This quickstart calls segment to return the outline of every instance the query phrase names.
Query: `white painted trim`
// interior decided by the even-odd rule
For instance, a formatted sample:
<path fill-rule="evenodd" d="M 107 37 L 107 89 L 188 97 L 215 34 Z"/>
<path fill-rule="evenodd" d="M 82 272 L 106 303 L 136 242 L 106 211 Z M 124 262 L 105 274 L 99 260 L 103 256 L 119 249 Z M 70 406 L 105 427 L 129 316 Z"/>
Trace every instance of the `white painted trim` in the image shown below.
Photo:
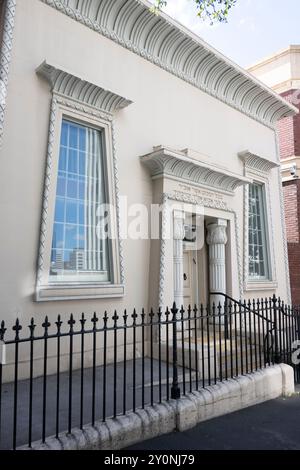
<path fill-rule="evenodd" d="M 217 189 L 225 194 L 233 195 L 236 188 L 250 182 L 252 180 L 241 175 L 234 173 L 227 169 L 211 163 L 192 158 L 186 156 L 186 152 L 173 150 L 162 146 L 158 147 L 154 147 L 153 152 L 140 157 L 140 161 L 150 169 L 152 179 L 164 177 L 182 182 L 191 183 L 195 186 L 205 187 L 211 190 Z"/>
<path fill-rule="evenodd" d="M 1 93 L 0 108 L 0 146 L 2 143 L 4 127 L 4 122 L 7 99 L 9 76 L 10 67 L 11 59 L 11 54 L 13 43 L 13 36 L 15 23 L 16 5 L 16 0 L 6 0 L 5 4 L 5 8 L 3 24 L 3 32 L 0 55 L 0 79 L 2 83 Z"/>
<path fill-rule="evenodd" d="M 51 106 L 48 145 L 43 201 L 42 218 L 40 237 L 35 300 L 68 300 L 76 298 L 104 298 L 124 295 L 124 290 L 117 287 L 124 284 L 124 271 L 123 248 L 119 235 L 120 229 L 119 196 L 117 163 L 112 112 L 132 102 L 91 84 L 94 93 L 85 95 L 84 91 L 88 84 L 77 77 L 73 77 L 55 67 L 49 65 L 44 62 L 37 70 L 38 74 L 49 81 L 53 93 Z M 57 169 L 59 149 L 59 139 L 62 115 L 105 129 L 106 157 L 106 163 L 108 175 L 108 202 L 116 205 L 116 221 L 113 217 L 111 222 L 114 226 L 114 230 L 118 238 L 112 241 L 112 283 L 109 290 L 107 284 L 104 289 L 98 287 L 96 291 L 92 283 L 89 292 L 82 293 L 82 289 L 88 287 L 83 284 L 78 287 L 78 294 L 74 294 L 75 288 L 74 286 L 71 293 L 69 284 L 63 285 L 59 295 L 50 295 L 49 292 L 54 292 L 49 281 L 51 234 L 54 207 L 55 191 L 57 179 Z M 66 95 L 61 94 L 62 77 L 66 80 L 77 81 L 77 87 L 63 88 L 70 94 Z M 94 105 L 99 105 L 100 101 L 104 109 L 98 109 Z M 76 96 L 73 100 L 72 90 L 76 90 Z M 116 285 L 116 290 L 112 289 Z"/>
<path fill-rule="evenodd" d="M 238 153 L 239 158 L 243 161 L 246 170 L 249 170 L 253 172 L 257 172 L 258 174 L 263 173 L 267 173 L 273 169 L 274 168 L 280 167 L 280 163 L 274 162 L 266 158 L 256 155 L 251 152 L 247 150 L 242 152 Z"/>
<path fill-rule="evenodd" d="M 249 224 L 249 186 L 244 186 L 244 241 L 245 245 L 244 250 L 244 291 L 276 290 L 278 285 L 277 281 L 275 257 L 274 230 L 272 212 L 271 196 L 269 176 L 269 172 L 272 168 L 280 166 L 275 164 L 269 165 L 265 161 L 256 156 L 254 160 L 255 164 L 251 166 L 247 166 L 248 159 L 244 159 L 245 167 L 245 175 L 258 182 L 263 184 L 265 195 L 266 237 L 267 245 L 266 249 L 268 257 L 269 273 L 269 279 L 253 280 L 249 279 L 249 259 L 248 244 L 249 236 L 248 232 Z M 266 170 L 263 173 L 263 164 Z"/>
<path fill-rule="evenodd" d="M 118 298 L 124 296 L 124 286 L 115 284 L 113 285 L 92 285 L 84 286 L 82 283 L 77 285 L 61 286 L 52 285 L 50 286 L 42 287 L 37 291 L 36 300 L 40 302 L 45 301 L 78 300 L 94 299 L 109 298 Z"/>
<path fill-rule="evenodd" d="M 281 170 L 282 169 L 278 168 L 278 183 L 280 202 L 280 220 L 282 231 L 282 235 L 284 254 L 284 262 L 285 272 L 287 291 L 287 296 L 286 303 L 291 304 L 292 302 L 291 290 L 289 265 L 288 250 L 287 236 L 285 220 L 284 207 L 283 185 L 282 184 Z M 280 156 L 279 137 L 278 132 L 274 131 L 276 143 L 276 153 L 278 162 L 280 162 Z"/>
<path fill-rule="evenodd" d="M 176 191 L 173 193 L 163 193 L 162 198 L 162 203 L 163 207 L 162 214 L 162 220 L 160 254 L 159 283 L 159 307 L 165 308 L 166 304 L 164 295 L 165 291 L 166 272 L 167 268 L 166 263 L 166 240 L 163 235 L 167 232 L 168 217 L 167 216 L 168 212 L 166 208 L 167 204 L 172 201 L 190 204 L 201 205 L 207 208 L 216 209 L 229 213 L 234 216 L 234 227 L 236 255 L 238 269 L 240 298 L 242 298 L 244 290 L 243 287 L 243 274 L 242 257 L 239 230 L 239 220 L 236 211 L 228 207 L 227 204 L 222 201 L 211 200 L 211 199 L 194 196 Z"/>

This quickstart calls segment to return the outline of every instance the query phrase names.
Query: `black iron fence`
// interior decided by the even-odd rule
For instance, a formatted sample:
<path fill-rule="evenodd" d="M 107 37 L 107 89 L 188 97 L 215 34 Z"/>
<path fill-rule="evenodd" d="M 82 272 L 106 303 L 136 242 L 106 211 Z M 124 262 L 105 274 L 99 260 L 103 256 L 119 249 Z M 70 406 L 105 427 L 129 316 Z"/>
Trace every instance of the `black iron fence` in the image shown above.
<path fill-rule="evenodd" d="M 1 322 L 0 333 L 0 448 L 15 448 L 22 445 L 31 446 L 33 441 L 41 439 L 44 443 L 46 437 L 64 432 L 70 433 L 74 426 L 82 429 L 83 425 L 112 417 L 165 400 L 176 399 L 190 392 L 282 362 L 293 365 L 296 379 L 300 378 L 295 359 L 299 329 L 299 318 L 298 311 L 284 304 L 280 299 L 274 298 L 241 302 L 219 293 L 224 296 L 224 304 L 202 306 L 177 309 L 175 303 L 172 309 L 128 314 L 126 310 L 120 317 L 116 312 L 110 317 L 106 312 L 101 317 L 95 313 L 90 319 L 84 313 L 78 320 L 72 315 L 64 323 L 60 316 L 51 325 L 48 318 L 39 326 L 33 318 L 28 327 L 22 327 L 17 319 L 11 331 L 7 331 L 5 324 Z"/>

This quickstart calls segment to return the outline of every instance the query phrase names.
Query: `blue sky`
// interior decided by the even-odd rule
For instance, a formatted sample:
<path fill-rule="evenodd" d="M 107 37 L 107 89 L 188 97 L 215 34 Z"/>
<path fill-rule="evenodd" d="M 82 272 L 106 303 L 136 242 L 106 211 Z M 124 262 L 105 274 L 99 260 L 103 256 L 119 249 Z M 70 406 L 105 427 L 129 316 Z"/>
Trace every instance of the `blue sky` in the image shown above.
<path fill-rule="evenodd" d="M 238 0 L 237 4 L 231 12 L 228 23 L 212 26 L 203 23 L 196 15 L 196 8 L 193 0 L 168 0 L 168 5 L 165 11 L 196 33 L 213 46 L 240 65 L 244 67 L 251 65 L 255 62 L 286 47 L 291 44 L 300 44 L 300 0 Z"/>

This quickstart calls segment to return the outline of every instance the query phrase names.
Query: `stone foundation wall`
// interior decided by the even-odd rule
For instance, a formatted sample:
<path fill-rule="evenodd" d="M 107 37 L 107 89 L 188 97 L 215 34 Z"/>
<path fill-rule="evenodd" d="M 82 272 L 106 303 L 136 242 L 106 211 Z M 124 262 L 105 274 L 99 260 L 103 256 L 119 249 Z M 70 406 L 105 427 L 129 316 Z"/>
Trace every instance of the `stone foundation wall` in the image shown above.
<path fill-rule="evenodd" d="M 61 433 L 58 439 L 51 437 L 47 439 L 45 445 L 38 442 L 33 444 L 33 450 L 118 450 L 142 441 L 156 437 L 176 430 L 183 431 L 196 426 L 198 423 L 282 396 L 288 396 L 294 393 L 294 375 L 292 367 L 285 364 L 279 364 L 246 376 L 240 376 L 189 394 L 177 400 L 173 400 L 152 406 L 148 406 L 143 410 L 138 410 L 113 419 L 108 419 L 106 423 L 96 422 L 94 428 L 90 425 L 85 426 L 83 430 L 73 429 L 72 434 Z M 27 448 L 22 446 L 22 450 Z"/>

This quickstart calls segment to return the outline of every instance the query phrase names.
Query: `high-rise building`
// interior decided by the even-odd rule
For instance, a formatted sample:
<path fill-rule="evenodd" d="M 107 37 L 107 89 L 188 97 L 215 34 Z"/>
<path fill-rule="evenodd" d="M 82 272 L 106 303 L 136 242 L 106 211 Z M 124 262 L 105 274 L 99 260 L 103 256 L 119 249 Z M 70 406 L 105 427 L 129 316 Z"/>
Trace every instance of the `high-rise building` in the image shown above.
<path fill-rule="evenodd" d="M 72 251 L 72 252 L 70 256 L 70 269 L 73 270 L 78 271 L 82 271 L 86 270 L 86 259 L 85 252 L 83 249 L 77 248 Z"/>

